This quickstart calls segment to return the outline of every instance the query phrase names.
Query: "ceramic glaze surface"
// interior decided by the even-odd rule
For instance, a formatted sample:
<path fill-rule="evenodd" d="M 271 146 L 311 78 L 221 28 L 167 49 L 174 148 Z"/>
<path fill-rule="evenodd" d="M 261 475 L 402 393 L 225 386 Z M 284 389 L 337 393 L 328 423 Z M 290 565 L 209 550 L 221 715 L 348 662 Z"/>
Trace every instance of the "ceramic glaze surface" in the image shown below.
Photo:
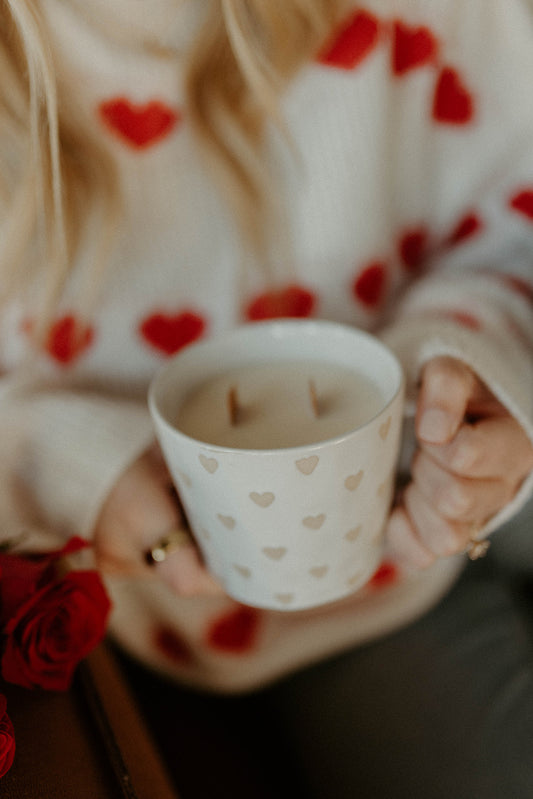
<path fill-rule="evenodd" d="M 327 323 L 280 322 L 241 328 L 227 336 L 192 347 L 169 364 L 152 386 L 150 403 L 159 439 L 195 536 L 208 565 L 231 596 L 247 604 L 281 610 L 297 610 L 334 601 L 364 586 L 379 564 L 383 548 L 383 530 L 392 497 L 403 413 L 403 377 L 392 354 L 369 334 Z M 255 370 L 257 363 L 285 362 L 293 373 L 296 358 L 302 363 L 332 361 L 336 371 L 350 370 L 358 382 L 364 373 L 376 392 L 367 410 L 371 419 L 328 440 L 310 442 L 300 446 L 249 449 L 208 444 L 183 433 L 174 426 L 176 409 L 204 373 L 207 379 L 234 370 L 243 358 L 246 362 L 237 368 Z"/>

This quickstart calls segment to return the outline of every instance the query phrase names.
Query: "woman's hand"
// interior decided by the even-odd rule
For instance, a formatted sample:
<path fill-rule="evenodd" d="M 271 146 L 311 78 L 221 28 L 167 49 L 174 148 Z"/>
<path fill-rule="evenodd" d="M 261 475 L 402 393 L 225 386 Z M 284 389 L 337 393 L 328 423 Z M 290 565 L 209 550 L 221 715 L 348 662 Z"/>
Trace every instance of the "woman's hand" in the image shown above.
<path fill-rule="evenodd" d="M 131 576 L 160 576 L 178 595 L 187 596 L 203 594 L 222 594 L 222 589 L 204 567 L 198 550 L 192 541 L 171 552 L 163 562 L 148 566 L 144 555 L 173 529 L 186 527 L 169 473 L 159 449 L 154 446 L 135 461 L 122 475 L 109 494 L 99 515 L 94 534 L 95 553 L 99 567 L 104 573 Z"/>
<path fill-rule="evenodd" d="M 513 498 L 523 480 L 533 468 L 533 447 L 520 425 L 486 388 L 466 365 L 450 357 L 440 357 L 432 360 L 424 367 L 415 422 L 415 428 L 419 447 L 413 460 L 410 481 L 390 517 L 387 529 L 389 556 L 407 568 L 424 568 L 432 564 L 436 558 L 464 551 L 468 544 L 485 523 Z"/>

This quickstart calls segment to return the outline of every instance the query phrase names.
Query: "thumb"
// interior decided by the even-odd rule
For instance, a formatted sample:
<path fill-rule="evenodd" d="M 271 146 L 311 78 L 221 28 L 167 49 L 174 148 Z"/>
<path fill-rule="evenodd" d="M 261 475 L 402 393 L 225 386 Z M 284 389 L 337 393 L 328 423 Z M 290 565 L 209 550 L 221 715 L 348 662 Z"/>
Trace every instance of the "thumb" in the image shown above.
<path fill-rule="evenodd" d="M 459 360 L 446 356 L 435 358 L 428 362 L 423 369 L 421 387 L 418 400 L 415 426 L 418 439 L 423 443 L 440 445 L 448 443 L 453 439 L 464 419 L 467 407 L 476 385 L 476 378 L 473 372 Z"/>

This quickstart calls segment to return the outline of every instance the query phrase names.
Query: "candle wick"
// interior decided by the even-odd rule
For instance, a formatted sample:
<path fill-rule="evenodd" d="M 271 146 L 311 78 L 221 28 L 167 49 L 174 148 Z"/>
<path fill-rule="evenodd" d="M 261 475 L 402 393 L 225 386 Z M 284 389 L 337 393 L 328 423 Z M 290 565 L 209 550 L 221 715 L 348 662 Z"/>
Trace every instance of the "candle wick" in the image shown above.
<path fill-rule="evenodd" d="M 309 396 L 312 411 L 315 418 L 318 418 L 320 414 L 320 410 L 317 392 L 316 387 L 314 382 L 311 378 L 308 382 Z"/>
<path fill-rule="evenodd" d="M 231 386 L 228 391 L 227 396 L 227 408 L 229 417 L 230 425 L 235 426 L 240 422 L 242 414 L 236 386 Z"/>

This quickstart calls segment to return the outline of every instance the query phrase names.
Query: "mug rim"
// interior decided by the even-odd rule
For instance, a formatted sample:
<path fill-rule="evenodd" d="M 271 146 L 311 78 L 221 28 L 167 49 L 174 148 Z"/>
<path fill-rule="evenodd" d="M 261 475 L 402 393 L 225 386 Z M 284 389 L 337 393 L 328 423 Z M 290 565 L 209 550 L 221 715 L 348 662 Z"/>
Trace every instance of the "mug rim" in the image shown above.
<path fill-rule="evenodd" d="M 242 324 L 217 336 L 202 339 L 188 346 L 176 354 L 158 369 L 150 384 L 148 392 L 148 405 L 152 420 L 174 438 L 186 441 L 212 453 L 235 453 L 253 456 L 272 456 L 277 453 L 281 453 L 285 456 L 294 453 L 307 453 L 338 444 L 367 428 L 383 416 L 403 392 L 405 387 L 405 375 L 401 364 L 395 353 L 377 337 L 367 331 L 341 323 L 315 319 L 311 320 L 285 319 L 281 320 L 268 320 Z M 279 339 L 289 335 L 308 335 L 326 332 L 341 337 L 347 336 L 365 340 L 369 344 L 386 357 L 395 370 L 397 383 L 388 401 L 372 416 L 358 426 L 338 435 L 307 444 L 287 447 L 259 448 L 246 448 L 215 444 L 192 437 L 171 423 L 160 407 L 161 399 L 158 395 L 162 383 L 180 360 L 194 358 L 194 354 L 200 350 L 229 346 L 232 340 L 242 339 L 262 329 L 270 333 L 271 337 Z"/>

